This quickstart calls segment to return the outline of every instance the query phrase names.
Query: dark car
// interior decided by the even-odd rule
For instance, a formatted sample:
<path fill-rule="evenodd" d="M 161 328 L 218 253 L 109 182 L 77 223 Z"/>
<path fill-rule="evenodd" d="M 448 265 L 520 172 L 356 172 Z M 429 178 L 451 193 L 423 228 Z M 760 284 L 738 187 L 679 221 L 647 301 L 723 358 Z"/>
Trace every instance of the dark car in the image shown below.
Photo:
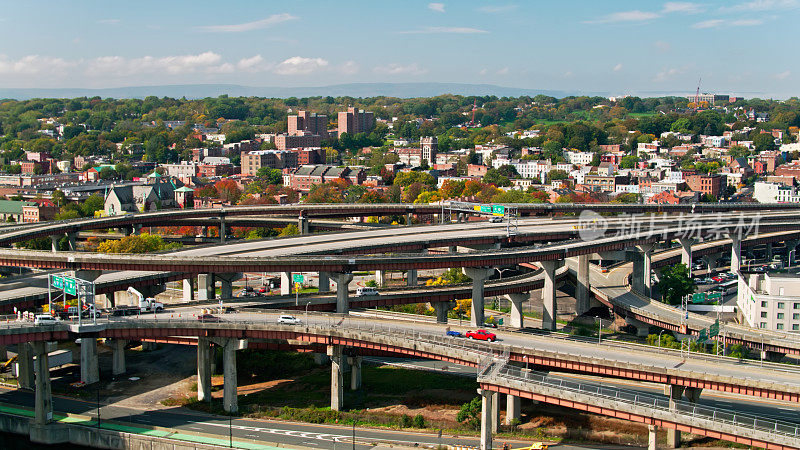
<path fill-rule="evenodd" d="M 456 337 L 463 337 L 463 336 L 459 331 L 451 330 L 447 330 L 446 333 L 447 336 Z"/>
<path fill-rule="evenodd" d="M 484 327 L 493 328 L 498 328 L 498 324 L 495 322 L 486 322 L 482 325 L 484 325 Z"/>
<path fill-rule="evenodd" d="M 495 334 L 483 329 L 475 331 L 468 331 L 465 336 L 469 339 L 486 340 L 490 342 L 494 342 L 497 339 Z"/>
<path fill-rule="evenodd" d="M 207 322 L 220 322 L 223 320 L 222 319 L 218 317 L 211 314 L 202 314 L 197 316 L 198 321 Z"/>

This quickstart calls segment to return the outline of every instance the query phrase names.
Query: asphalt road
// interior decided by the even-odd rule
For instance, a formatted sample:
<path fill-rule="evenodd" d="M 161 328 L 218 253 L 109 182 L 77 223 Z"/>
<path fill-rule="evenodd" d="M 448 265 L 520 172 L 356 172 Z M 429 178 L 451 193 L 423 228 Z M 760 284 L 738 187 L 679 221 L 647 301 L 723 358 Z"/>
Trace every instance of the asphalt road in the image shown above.
<path fill-rule="evenodd" d="M 232 435 L 234 440 L 238 438 L 281 443 L 285 445 L 320 449 L 352 448 L 353 428 L 346 426 L 320 425 L 268 420 L 259 420 L 223 417 L 180 408 L 146 411 L 114 406 L 101 406 L 100 411 L 100 420 L 112 420 L 142 425 L 163 427 L 192 432 L 211 434 L 224 438 Z M 406 431 L 371 429 L 355 427 L 356 449 L 366 450 L 374 448 L 381 443 L 391 443 L 410 446 L 447 444 L 478 446 L 478 438 L 445 435 L 440 439 L 434 434 Z M 54 396 L 53 406 L 55 411 L 86 415 L 93 418 L 97 416 L 97 403 Z M 0 388 L 0 402 L 33 408 L 34 398 L 33 392 Z M 553 448 L 568 450 L 594 449 L 598 446 L 553 445 Z M 631 447 L 603 447 L 608 449 L 623 448 L 630 449 Z M 523 445 L 524 441 L 506 441 Z"/>

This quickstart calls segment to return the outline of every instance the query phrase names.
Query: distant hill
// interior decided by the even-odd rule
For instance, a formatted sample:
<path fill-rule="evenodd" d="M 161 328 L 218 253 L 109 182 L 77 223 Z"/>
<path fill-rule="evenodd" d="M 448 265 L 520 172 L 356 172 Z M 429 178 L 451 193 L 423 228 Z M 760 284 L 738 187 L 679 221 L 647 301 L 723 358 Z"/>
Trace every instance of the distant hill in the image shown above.
<path fill-rule="evenodd" d="M 196 99 L 226 94 L 233 97 L 248 96 L 275 98 L 325 96 L 340 96 L 363 97 L 386 96 L 405 98 L 420 97 L 430 97 L 444 94 L 469 95 L 495 95 L 501 97 L 533 96 L 542 94 L 559 98 L 572 95 L 587 95 L 608 96 L 607 92 L 588 92 L 526 89 L 500 86 L 487 84 L 439 83 L 350 83 L 316 87 L 256 87 L 228 84 L 205 84 L 142 86 L 96 89 L 74 88 L 0 88 L 0 98 L 23 100 L 34 98 L 66 98 L 98 96 L 104 98 L 143 98 L 148 96 Z"/>

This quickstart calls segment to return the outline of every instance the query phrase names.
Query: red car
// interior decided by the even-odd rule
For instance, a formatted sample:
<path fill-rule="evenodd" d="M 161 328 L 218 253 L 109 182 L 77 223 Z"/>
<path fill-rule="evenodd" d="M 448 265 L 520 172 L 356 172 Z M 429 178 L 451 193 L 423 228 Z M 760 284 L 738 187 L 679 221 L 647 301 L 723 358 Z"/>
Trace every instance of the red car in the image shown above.
<path fill-rule="evenodd" d="M 465 336 L 469 339 L 485 340 L 493 342 L 497 339 L 495 334 L 483 329 L 475 331 L 468 331 Z"/>

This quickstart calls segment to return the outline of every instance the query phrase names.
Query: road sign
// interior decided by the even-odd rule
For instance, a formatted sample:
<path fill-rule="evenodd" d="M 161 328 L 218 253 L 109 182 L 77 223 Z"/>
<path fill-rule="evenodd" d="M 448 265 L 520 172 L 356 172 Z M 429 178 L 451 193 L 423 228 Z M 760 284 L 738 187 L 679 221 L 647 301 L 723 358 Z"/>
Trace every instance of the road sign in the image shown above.
<path fill-rule="evenodd" d="M 707 298 L 710 300 L 718 300 L 722 298 L 722 293 L 716 292 L 717 293 L 713 293 L 709 294 Z"/>
<path fill-rule="evenodd" d="M 63 289 L 65 293 L 76 296 L 77 294 L 77 283 L 75 279 L 71 278 L 66 278 L 65 276 L 64 281 L 64 289 Z"/>
<path fill-rule="evenodd" d="M 481 212 L 484 213 L 492 213 L 492 206 L 490 205 L 481 205 Z"/>
<path fill-rule="evenodd" d="M 296 274 L 298 273 L 294 274 L 293 275 L 293 282 L 298 283 L 303 283 L 304 281 L 304 276 L 301 274 Z"/>
<path fill-rule="evenodd" d="M 708 340 L 707 330 L 705 329 L 703 329 L 699 331 L 698 340 L 697 338 L 698 343 L 706 343 Z"/>
<path fill-rule="evenodd" d="M 716 320 L 714 324 L 712 324 L 709 328 L 709 337 L 715 337 L 719 335 L 719 331 L 720 327 L 719 320 Z"/>
<path fill-rule="evenodd" d="M 692 303 L 702 303 L 706 301 L 706 293 L 696 293 L 692 294 Z"/>
<path fill-rule="evenodd" d="M 505 215 L 505 206 L 501 205 L 492 205 L 492 211 L 493 215 L 497 215 L 501 216 Z"/>
<path fill-rule="evenodd" d="M 64 286 L 64 278 L 61 276 L 54 275 L 52 278 L 52 286 L 54 289 L 63 290 Z"/>

